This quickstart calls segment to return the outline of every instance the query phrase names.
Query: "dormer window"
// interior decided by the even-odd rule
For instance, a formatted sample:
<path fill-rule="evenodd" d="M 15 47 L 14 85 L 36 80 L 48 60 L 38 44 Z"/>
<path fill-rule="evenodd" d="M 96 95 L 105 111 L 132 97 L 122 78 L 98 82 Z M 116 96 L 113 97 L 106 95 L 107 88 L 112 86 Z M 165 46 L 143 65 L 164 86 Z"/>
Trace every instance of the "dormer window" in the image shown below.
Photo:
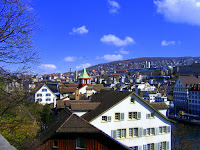
<path fill-rule="evenodd" d="M 47 92 L 47 89 L 42 89 L 42 92 Z"/>
<path fill-rule="evenodd" d="M 135 103 L 135 98 L 133 97 L 131 97 L 130 103 Z"/>

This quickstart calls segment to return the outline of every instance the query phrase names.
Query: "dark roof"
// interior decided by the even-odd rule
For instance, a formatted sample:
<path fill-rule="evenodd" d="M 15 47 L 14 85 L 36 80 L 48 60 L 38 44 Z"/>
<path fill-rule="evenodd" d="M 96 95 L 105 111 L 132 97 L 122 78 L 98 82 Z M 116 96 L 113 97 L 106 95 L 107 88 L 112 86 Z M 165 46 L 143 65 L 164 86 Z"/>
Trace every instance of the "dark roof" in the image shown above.
<path fill-rule="evenodd" d="M 128 96 L 132 94 L 131 92 L 123 91 L 124 92 L 118 91 L 101 91 L 100 93 L 93 95 L 91 101 L 94 102 L 101 102 L 97 107 L 96 109 L 89 112 L 83 115 L 82 117 L 88 121 L 90 121 L 108 109 L 116 104 L 121 101 Z"/>
<path fill-rule="evenodd" d="M 25 149 L 29 149 L 31 146 L 31 149 L 35 149 L 57 134 L 73 134 L 78 133 L 78 134 L 82 133 L 85 134 L 89 134 L 93 133 L 95 134 L 99 134 L 106 140 L 104 141 L 108 141 L 108 140 L 116 145 L 121 149 L 125 149 L 128 150 L 129 148 L 123 145 L 106 134 L 94 126 L 89 123 L 85 120 L 79 117 L 75 114 L 72 114 L 68 109 L 64 109 L 64 110 L 60 112 L 48 127 L 43 131 L 38 134 L 29 144 Z"/>
<path fill-rule="evenodd" d="M 57 100 L 57 107 L 60 108 L 68 107 L 73 103 L 88 103 L 92 101 L 90 100 Z"/>
<path fill-rule="evenodd" d="M 173 122 L 175 121 L 169 119 L 161 113 L 155 108 L 150 105 L 149 102 L 147 102 L 140 97 L 139 95 L 134 92 L 120 91 L 102 91 L 98 94 L 96 94 L 92 97 L 91 101 L 96 102 L 101 102 L 97 107 L 95 110 L 92 110 L 82 116 L 81 117 L 88 121 L 90 121 L 94 119 L 107 110 L 123 100 L 124 99 L 130 95 L 134 95 L 146 105 L 148 106 L 156 112 L 161 116 L 168 121 Z"/>
<path fill-rule="evenodd" d="M 59 87 L 59 91 L 61 94 L 66 93 L 75 93 L 75 92 L 77 88 L 78 87 Z"/>
<path fill-rule="evenodd" d="M 55 134 L 57 129 L 72 115 L 72 112 L 67 109 L 65 109 L 59 113 L 49 125 L 48 125 L 46 129 L 38 133 L 38 134 L 29 144 L 30 147 L 33 147 L 33 149 L 37 147 L 45 142 L 52 136 Z"/>
<path fill-rule="evenodd" d="M 69 106 L 72 108 L 70 109 L 74 111 L 77 110 L 79 111 L 84 110 L 93 110 L 101 103 L 99 102 L 92 102 L 88 103 L 73 103 Z"/>

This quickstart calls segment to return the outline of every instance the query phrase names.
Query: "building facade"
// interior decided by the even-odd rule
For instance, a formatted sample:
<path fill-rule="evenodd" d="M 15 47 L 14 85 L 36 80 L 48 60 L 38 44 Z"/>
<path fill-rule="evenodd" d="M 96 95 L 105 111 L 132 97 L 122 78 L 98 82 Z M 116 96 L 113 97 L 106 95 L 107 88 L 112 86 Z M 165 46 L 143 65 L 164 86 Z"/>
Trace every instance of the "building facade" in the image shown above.
<path fill-rule="evenodd" d="M 82 117 L 101 130 L 118 141 L 127 146 L 133 149 L 148 150 L 150 149 L 155 150 L 161 150 L 159 149 L 167 150 L 171 150 L 171 122 L 165 116 L 155 109 L 142 99 L 135 93 L 123 92 L 124 96 L 122 96 L 120 92 L 113 91 L 113 92 L 104 93 L 101 104 L 94 110 L 89 112 L 82 116 Z M 113 96 L 112 102 L 106 101 Z M 114 95 L 120 99 L 118 99 L 113 97 Z M 97 101 L 101 101 L 100 97 Z M 108 96 L 108 98 L 104 97 Z"/>

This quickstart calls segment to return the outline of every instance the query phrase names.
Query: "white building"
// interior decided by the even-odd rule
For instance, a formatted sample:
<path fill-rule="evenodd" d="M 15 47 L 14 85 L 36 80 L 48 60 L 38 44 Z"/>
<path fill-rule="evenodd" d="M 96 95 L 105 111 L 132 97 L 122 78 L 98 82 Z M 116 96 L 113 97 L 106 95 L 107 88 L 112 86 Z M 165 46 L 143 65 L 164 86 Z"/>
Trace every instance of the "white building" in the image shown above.
<path fill-rule="evenodd" d="M 141 83 L 143 84 L 139 84 L 135 85 L 135 92 L 138 93 L 140 91 L 155 91 L 156 89 L 156 87 L 154 86 L 152 86 L 148 83 Z"/>
<path fill-rule="evenodd" d="M 123 144 L 134 149 L 145 150 L 171 150 L 171 123 L 169 119 L 168 119 L 161 113 L 156 109 L 151 106 L 145 101 L 135 93 L 125 92 L 109 91 L 105 92 L 105 91 L 100 95 L 96 94 L 96 96 L 90 101 L 95 102 L 101 102 L 97 108 L 83 115 L 82 118 L 83 118 L 104 132 L 117 140 Z"/>
<path fill-rule="evenodd" d="M 35 93 L 35 102 L 37 101 L 41 104 L 43 105 L 48 104 L 54 103 L 54 107 L 56 104 L 56 98 L 57 98 L 55 94 L 50 90 L 46 84 L 43 84 Z"/>

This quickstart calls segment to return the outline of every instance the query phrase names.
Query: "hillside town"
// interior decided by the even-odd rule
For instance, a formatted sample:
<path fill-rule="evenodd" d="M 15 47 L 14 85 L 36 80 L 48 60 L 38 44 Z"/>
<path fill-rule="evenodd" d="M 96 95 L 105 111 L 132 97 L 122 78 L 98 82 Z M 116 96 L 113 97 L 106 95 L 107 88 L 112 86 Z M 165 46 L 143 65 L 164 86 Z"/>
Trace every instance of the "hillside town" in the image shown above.
<path fill-rule="evenodd" d="M 133 68 L 132 66 L 122 70 L 115 70 L 113 65 L 109 65 L 109 72 L 101 66 L 99 71 L 94 70 L 88 71 L 85 66 L 81 72 L 78 71 L 65 73 L 40 75 L 25 75 L 21 76 L 13 75 L 13 78 L 10 77 L 5 88 L 8 91 L 13 89 L 13 87 L 18 87 L 22 89 L 28 94 L 27 101 L 32 101 L 43 105 L 47 104 L 52 111 L 54 120 L 48 125 L 44 126 L 35 138 L 29 143 L 25 149 L 30 149 L 30 147 L 37 149 L 67 149 L 67 145 L 71 149 L 89 149 L 87 148 L 96 149 L 100 146 L 104 149 L 112 149 L 115 147 L 122 149 L 145 150 L 168 150 L 172 149 L 172 128 L 174 123 L 178 121 L 200 125 L 200 65 L 199 60 L 194 60 L 191 58 L 184 61 L 184 64 L 174 66 L 162 67 L 152 68 L 151 63 L 147 61 L 143 62 L 142 68 Z M 164 61 L 163 65 L 165 66 L 168 63 Z M 123 63 L 117 63 L 118 67 Z M 109 143 L 113 143 L 112 147 Z"/>

